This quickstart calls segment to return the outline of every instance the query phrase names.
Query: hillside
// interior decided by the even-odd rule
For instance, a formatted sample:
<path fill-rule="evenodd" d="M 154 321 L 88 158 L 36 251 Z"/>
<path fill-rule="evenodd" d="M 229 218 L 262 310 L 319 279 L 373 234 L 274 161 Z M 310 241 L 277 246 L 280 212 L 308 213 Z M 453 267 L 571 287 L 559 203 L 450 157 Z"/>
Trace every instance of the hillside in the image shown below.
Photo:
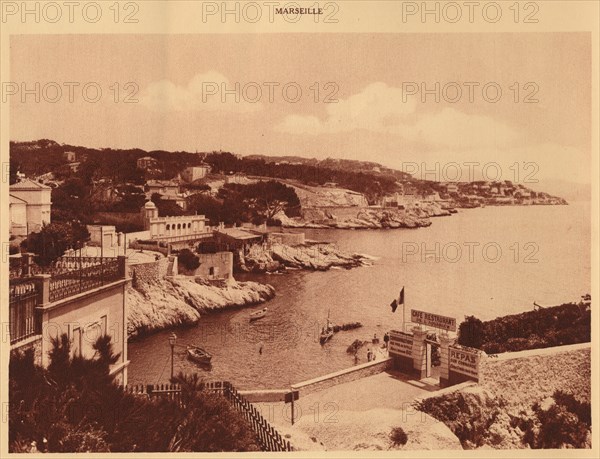
<path fill-rule="evenodd" d="M 443 183 L 416 179 L 405 173 L 373 162 L 328 158 L 324 160 L 296 157 L 269 157 L 260 155 L 242 156 L 227 152 L 146 151 L 139 149 L 98 149 L 62 144 L 45 139 L 36 141 L 10 143 L 11 184 L 18 180 L 17 171 L 28 177 L 54 181 L 55 187 L 68 179 L 76 178 L 88 187 L 133 185 L 140 186 L 150 180 L 175 180 L 187 166 L 210 165 L 212 179 L 227 182 L 231 177 L 239 183 L 250 177 L 273 178 L 294 187 L 304 207 L 381 205 L 388 207 L 405 207 L 417 200 L 436 202 L 445 208 L 462 207 L 477 207 L 483 205 L 557 205 L 568 204 L 564 199 L 508 181 Z M 120 211 L 130 212 L 138 209 L 142 198 L 130 199 Z M 137 160 L 147 157 L 156 164 L 150 168 L 138 167 Z M 196 186 L 208 185 L 203 182 Z"/>
<path fill-rule="evenodd" d="M 166 180 L 175 178 L 180 171 L 186 167 L 205 163 L 210 165 L 213 173 L 225 175 L 240 173 L 256 176 L 295 180 L 307 185 L 316 186 L 332 183 L 365 195 L 369 200 L 373 201 L 386 194 L 398 191 L 397 181 L 411 178 L 406 174 L 368 162 L 337 160 L 314 161 L 310 160 L 291 162 L 287 160 L 281 162 L 273 161 L 272 158 L 252 156 L 244 157 L 227 152 L 212 152 L 194 153 L 182 151 L 169 152 L 161 150 L 149 151 L 138 149 L 98 149 L 62 144 L 46 139 L 24 142 L 10 142 L 11 180 L 17 180 L 15 175 L 17 170 L 29 177 L 37 177 L 50 173 L 59 180 L 72 176 L 73 163 L 77 163 L 77 175 L 85 181 L 109 180 L 112 184 L 123 183 L 143 184 L 146 179 Z M 148 156 L 157 160 L 158 166 L 151 171 L 142 172 L 136 166 L 137 159 Z M 74 161 L 67 160 L 67 152 L 71 152 L 76 157 Z"/>

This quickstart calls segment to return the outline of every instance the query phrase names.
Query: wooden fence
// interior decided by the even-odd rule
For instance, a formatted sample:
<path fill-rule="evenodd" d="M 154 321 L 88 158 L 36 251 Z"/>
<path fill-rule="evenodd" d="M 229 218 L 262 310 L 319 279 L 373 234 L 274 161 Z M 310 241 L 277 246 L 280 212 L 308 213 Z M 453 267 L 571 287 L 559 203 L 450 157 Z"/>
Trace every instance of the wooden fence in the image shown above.
<path fill-rule="evenodd" d="M 242 414 L 255 433 L 258 441 L 263 451 L 292 451 L 293 449 L 289 441 L 287 441 L 267 422 L 256 408 L 242 396 L 239 393 L 230 383 L 226 383 L 226 388 L 225 395 L 239 412 Z"/>
<path fill-rule="evenodd" d="M 249 402 L 235 389 L 231 383 L 224 381 L 217 381 L 215 382 L 208 382 L 200 384 L 200 389 L 208 391 L 225 397 L 245 419 L 254 432 L 257 440 L 260 446 L 263 451 L 292 451 L 293 449 L 289 441 L 287 441 L 267 422 L 256 408 Z M 181 386 L 178 384 L 158 384 L 154 385 L 150 384 L 145 385 L 141 385 L 126 386 L 125 391 L 132 394 L 147 396 L 149 398 L 159 397 L 168 399 L 173 401 L 183 408 L 185 408 L 185 402 L 182 396 Z"/>

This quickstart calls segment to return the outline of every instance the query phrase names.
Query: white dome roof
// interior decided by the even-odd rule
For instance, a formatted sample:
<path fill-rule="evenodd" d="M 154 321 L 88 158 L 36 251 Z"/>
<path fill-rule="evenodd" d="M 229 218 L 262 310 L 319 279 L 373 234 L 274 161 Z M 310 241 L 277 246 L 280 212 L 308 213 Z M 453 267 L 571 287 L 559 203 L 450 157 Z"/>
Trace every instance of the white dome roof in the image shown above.
<path fill-rule="evenodd" d="M 156 205 L 151 201 L 149 201 L 145 203 L 144 208 L 147 209 L 155 209 L 156 207 Z"/>

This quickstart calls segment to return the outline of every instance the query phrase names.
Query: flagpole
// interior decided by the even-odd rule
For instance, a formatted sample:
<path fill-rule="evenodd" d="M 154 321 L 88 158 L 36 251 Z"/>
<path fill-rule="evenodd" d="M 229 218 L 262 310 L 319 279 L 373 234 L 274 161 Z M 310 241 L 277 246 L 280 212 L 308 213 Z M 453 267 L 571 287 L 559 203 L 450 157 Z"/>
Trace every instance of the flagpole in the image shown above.
<path fill-rule="evenodd" d="M 403 332 L 406 332 L 405 324 L 406 324 L 405 310 L 406 300 L 406 295 L 405 291 L 404 291 L 403 300 Z M 404 288 L 402 289 L 405 290 Z"/>

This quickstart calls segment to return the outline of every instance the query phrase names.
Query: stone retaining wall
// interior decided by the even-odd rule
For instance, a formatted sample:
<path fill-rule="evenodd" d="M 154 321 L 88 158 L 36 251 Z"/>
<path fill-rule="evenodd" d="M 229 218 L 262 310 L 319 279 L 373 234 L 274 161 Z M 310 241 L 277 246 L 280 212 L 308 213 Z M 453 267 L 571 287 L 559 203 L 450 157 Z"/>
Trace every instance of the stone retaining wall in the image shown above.
<path fill-rule="evenodd" d="M 491 390 L 497 395 L 503 395 L 510 401 L 515 398 L 527 407 L 543 398 L 551 396 L 556 390 L 561 390 L 572 394 L 581 401 L 589 401 L 591 397 L 591 343 L 585 343 L 567 346 L 563 346 L 487 356 L 481 363 L 480 384 Z"/>
<path fill-rule="evenodd" d="M 169 258 L 162 258 L 157 261 L 153 262 L 130 265 L 130 275 L 136 284 L 146 284 L 155 283 L 166 276 L 169 262 Z"/>
<path fill-rule="evenodd" d="M 391 357 L 386 359 L 372 362 L 369 362 L 309 380 L 292 385 L 292 390 L 298 390 L 301 397 L 317 391 L 325 389 L 332 386 L 345 383 L 383 372 L 391 368 L 392 362 Z"/>

